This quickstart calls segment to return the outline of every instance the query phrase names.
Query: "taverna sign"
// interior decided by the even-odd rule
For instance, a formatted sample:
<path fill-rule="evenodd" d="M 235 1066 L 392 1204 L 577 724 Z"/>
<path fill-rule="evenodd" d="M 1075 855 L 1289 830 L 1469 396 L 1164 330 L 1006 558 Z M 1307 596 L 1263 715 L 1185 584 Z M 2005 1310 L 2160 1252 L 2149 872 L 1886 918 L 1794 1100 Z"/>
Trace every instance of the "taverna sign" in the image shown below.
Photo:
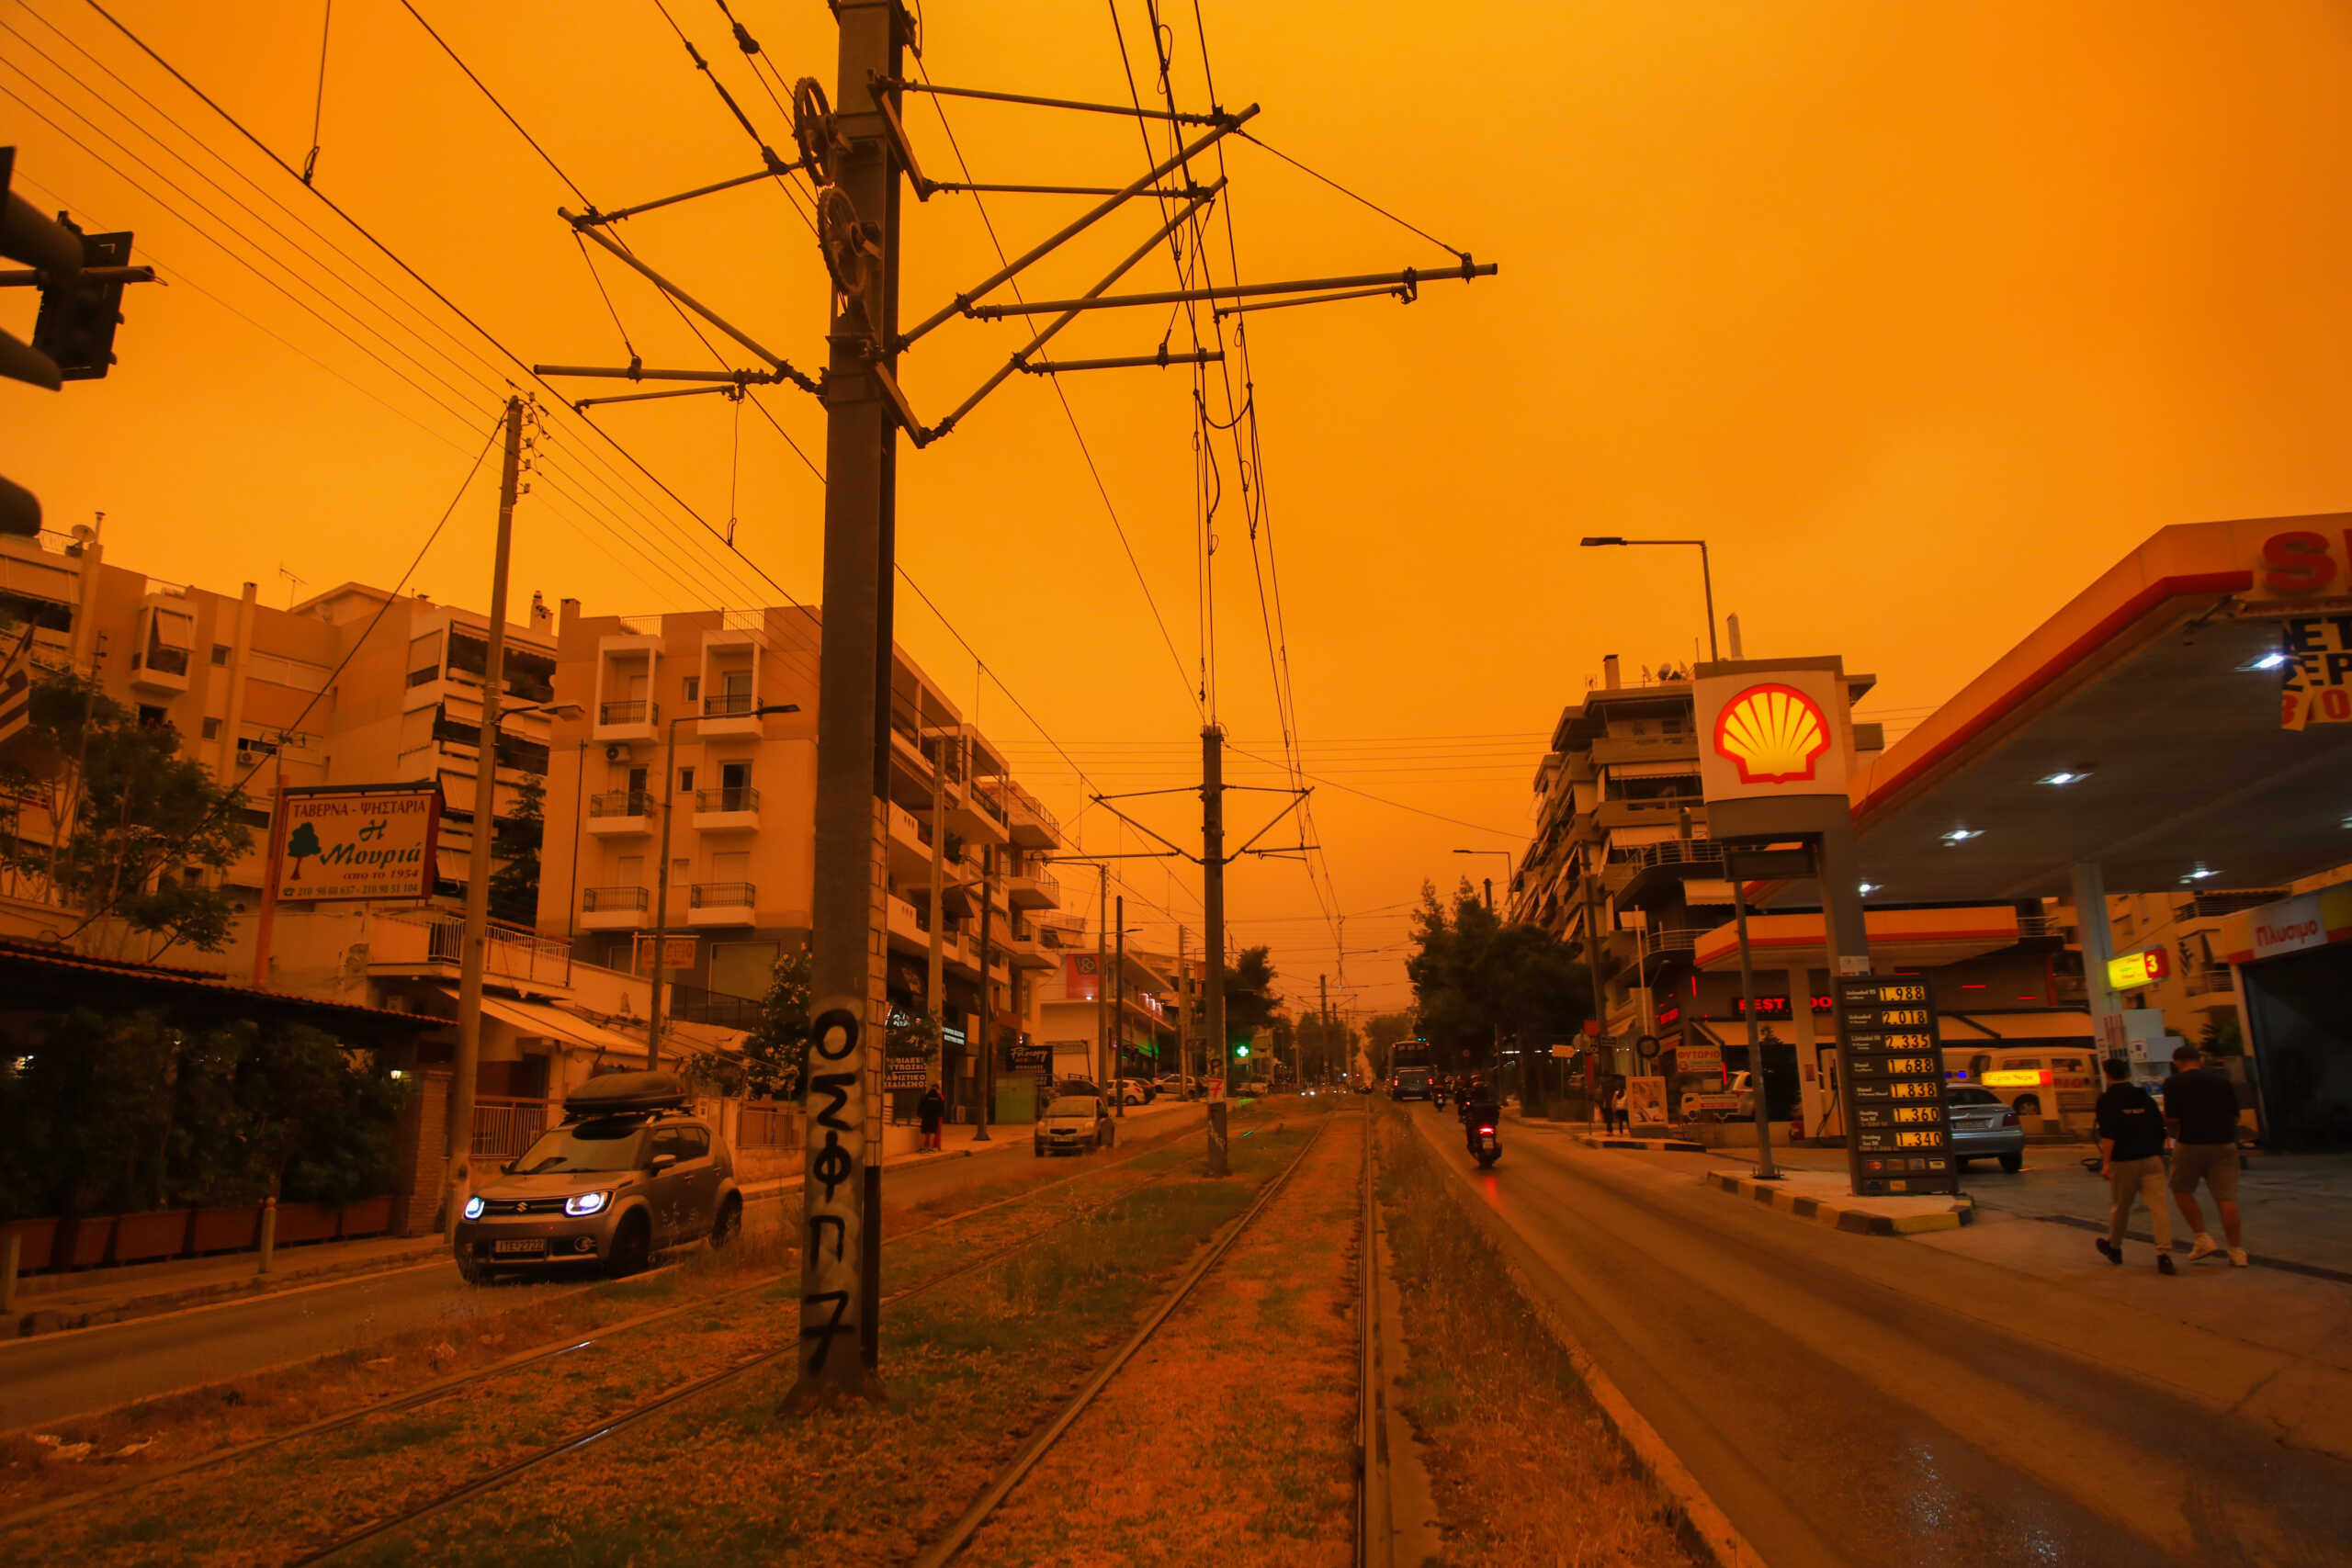
<path fill-rule="evenodd" d="M 273 827 L 269 890 L 279 900 L 424 899 L 432 896 L 437 870 L 437 840 L 442 801 L 437 783 L 402 784 L 291 787 L 280 790 Z"/>

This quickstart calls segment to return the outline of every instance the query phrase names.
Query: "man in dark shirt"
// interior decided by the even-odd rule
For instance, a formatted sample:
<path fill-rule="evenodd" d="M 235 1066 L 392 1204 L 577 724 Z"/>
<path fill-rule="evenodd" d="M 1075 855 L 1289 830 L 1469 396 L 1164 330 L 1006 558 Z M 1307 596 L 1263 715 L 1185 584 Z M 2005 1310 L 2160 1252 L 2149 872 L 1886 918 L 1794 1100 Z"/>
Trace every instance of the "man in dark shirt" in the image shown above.
<path fill-rule="evenodd" d="M 2208 1232 L 2194 1191 L 2200 1179 L 2206 1182 L 2220 1211 L 2232 1267 L 2247 1267 L 2237 1196 L 2240 1160 L 2236 1145 L 2239 1110 L 2234 1085 L 2220 1068 L 2204 1066 L 2197 1047 L 2184 1043 L 2173 1053 L 2174 1074 L 2163 1085 L 2164 1113 L 2176 1145 L 2171 1178 L 2173 1197 L 2192 1231 L 2192 1263 L 2219 1251 Z"/>
<path fill-rule="evenodd" d="M 2143 1089 L 2129 1082 L 2130 1064 L 2120 1057 L 2108 1057 L 2102 1064 L 2109 1085 L 2097 1102 L 2094 1120 L 2102 1158 L 2101 1174 L 2110 1181 L 2110 1223 L 2108 1235 L 2095 1244 L 2112 1265 L 2122 1263 L 2121 1245 L 2135 1200 L 2144 1199 L 2150 1210 L 2159 1272 L 2170 1275 L 2177 1271 L 2172 1257 L 2169 1214 L 2164 1202 L 2165 1127 L 2161 1111 Z"/>

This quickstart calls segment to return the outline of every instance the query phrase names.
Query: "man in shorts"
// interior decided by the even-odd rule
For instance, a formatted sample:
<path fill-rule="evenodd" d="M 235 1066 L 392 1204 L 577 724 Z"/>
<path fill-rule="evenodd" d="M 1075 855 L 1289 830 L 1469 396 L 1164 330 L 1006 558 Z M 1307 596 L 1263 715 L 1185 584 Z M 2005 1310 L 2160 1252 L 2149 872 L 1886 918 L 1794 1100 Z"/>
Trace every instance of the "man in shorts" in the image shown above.
<path fill-rule="evenodd" d="M 2193 1234 L 2190 1261 L 2195 1262 L 2220 1251 L 2208 1233 L 2195 1191 L 2200 1179 L 2206 1183 L 2221 1214 L 2230 1265 L 2244 1268 L 2249 1263 L 2242 1243 L 2241 1215 L 2237 1199 L 2240 1161 L 2236 1142 L 2239 1111 L 2234 1085 L 2220 1068 L 2203 1065 L 2199 1050 L 2185 1043 L 2173 1053 L 2173 1074 L 2162 1086 L 2164 1112 L 2175 1143 L 2170 1184 L 2175 1201 Z"/>
<path fill-rule="evenodd" d="M 2095 1106 L 2095 1125 L 2102 1162 L 2099 1174 L 2110 1181 L 2110 1224 L 2108 1235 L 2094 1240 L 2096 1248 L 2110 1264 L 2120 1265 L 2129 1219 L 2136 1201 L 2144 1201 L 2149 1207 L 2157 1270 L 2168 1276 L 2177 1272 L 2171 1253 L 2169 1215 L 2162 1204 L 2166 1127 L 2158 1108 L 2145 1089 L 2130 1081 L 2130 1064 L 2121 1057 L 2108 1057 L 2101 1066 L 2109 1085 Z"/>

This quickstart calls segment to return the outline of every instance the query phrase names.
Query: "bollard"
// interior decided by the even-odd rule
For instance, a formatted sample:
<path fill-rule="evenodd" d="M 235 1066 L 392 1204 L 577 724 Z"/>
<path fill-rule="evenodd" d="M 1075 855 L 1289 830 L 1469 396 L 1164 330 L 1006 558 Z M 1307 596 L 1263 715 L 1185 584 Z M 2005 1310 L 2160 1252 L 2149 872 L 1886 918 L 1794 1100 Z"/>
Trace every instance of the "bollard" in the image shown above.
<path fill-rule="evenodd" d="M 13 1313 L 21 1258 L 22 1233 L 11 1226 L 0 1241 L 0 1315 Z"/>
<path fill-rule="evenodd" d="M 1208 1169 L 1211 1177 L 1223 1177 L 1228 1174 L 1227 1149 L 1228 1145 L 1227 1106 L 1223 1100 L 1211 1101 L 1207 1109 L 1208 1136 L 1207 1140 Z"/>
<path fill-rule="evenodd" d="M 273 1272 L 273 1256 L 276 1219 L 276 1198 L 272 1196 L 265 1200 L 260 1221 L 259 1258 L 258 1273 L 266 1275 Z"/>

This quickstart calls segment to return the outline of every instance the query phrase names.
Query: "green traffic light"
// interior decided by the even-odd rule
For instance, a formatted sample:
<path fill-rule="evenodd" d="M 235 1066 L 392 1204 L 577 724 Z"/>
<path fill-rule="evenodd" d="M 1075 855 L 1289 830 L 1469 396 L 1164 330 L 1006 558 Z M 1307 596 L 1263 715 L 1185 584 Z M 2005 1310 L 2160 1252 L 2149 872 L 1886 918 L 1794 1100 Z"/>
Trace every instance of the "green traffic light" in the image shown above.
<path fill-rule="evenodd" d="M 1248 1058 L 1250 1054 L 1250 1047 L 1246 1043 L 1240 1043 L 1234 1046 L 1234 1054 L 1237 1058 Z"/>

